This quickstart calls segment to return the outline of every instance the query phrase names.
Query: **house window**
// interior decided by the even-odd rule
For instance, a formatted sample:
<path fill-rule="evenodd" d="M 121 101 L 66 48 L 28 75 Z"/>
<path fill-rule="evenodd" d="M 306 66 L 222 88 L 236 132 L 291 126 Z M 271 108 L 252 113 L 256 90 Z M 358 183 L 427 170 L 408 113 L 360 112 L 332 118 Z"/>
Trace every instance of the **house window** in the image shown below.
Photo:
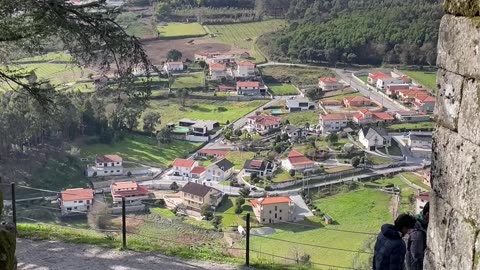
<path fill-rule="evenodd" d="M 111 174 L 112 173 L 115 171 L 111 170 Z"/>
<path fill-rule="evenodd" d="M 271 214 L 272 212 L 270 209 L 269 213 Z"/>
<path fill-rule="evenodd" d="M 89 204 L 90 204 L 90 200 L 87 200 L 86 203 Z"/>
<path fill-rule="evenodd" d="M 73 209 L 70 207 L 66 209 L 69 211 L 71 211 Z"/>
<path fill-rule="evenodd" d="M 105 174 L 109 172 L 108 171 L 104 171 Z"/>
<path fill-rule="evenodd" d="M 77 202 L 79 203 L 83 203 L 83 200 L 79 201 Z"/>
<path fill-rule="evenodd" d="M 277 213 L 275 213 L 275 219 L 277 219 Z"/>
<path fill-rule="evenodd" d="M 282 213 L 282 210 L 280 208 L 279 212 Z"/>
<path fill-rule="evenodd" d="M 279 217 L 279 220 L 282 220 L 282 217 Z"/>
<path fill-rule="evenodd" d="M 117 172 L 120 172 L 120 170 L 117 170 Z"/>
<path fill-rule="evenodd" d="M 118 164 L 120 164 L 120 162 L 115 163 Z"/>
<path fill-rule="evenodd" d="M 275 210 L 276 212 L 278 207 L 276 206 L 275 206 Z"/>
<path fill-rule="evenodd" d="M 87 206 L 87 210 L 91 209 L 89 208 L 91 207 Z"/>
<path fill-rule="evenodd" d="M 263 217 L 262 222 L 265 222 L 265 218 L 264 219 Z"/>
<path fill-rule="evenodd" d="M 74 209 L 77 209 L 77 207 L 74 207 Z"/>

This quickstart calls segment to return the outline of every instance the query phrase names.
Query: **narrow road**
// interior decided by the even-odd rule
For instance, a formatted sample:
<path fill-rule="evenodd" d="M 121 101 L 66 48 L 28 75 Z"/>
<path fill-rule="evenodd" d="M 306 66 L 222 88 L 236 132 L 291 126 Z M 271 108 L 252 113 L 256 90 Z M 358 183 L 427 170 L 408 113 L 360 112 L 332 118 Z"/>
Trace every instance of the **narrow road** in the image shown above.
<path fill-rule="evenodd" d="M 67 270 L 71 269 L 80 270 L 103 269 L 118 270 L 149 270 L 153 269 L 172 270 L 233 270 L 242 268 L 234 265 L 219 264 L 208 262 L 188 261 L 151 252 L 144 252 L 122 251 L 102 248 L 95 246 L 74 244 L 70 244 L 56 241 L 34 241 L 23 239 L 17 239 L 17 248 L 18 270 Z"/>

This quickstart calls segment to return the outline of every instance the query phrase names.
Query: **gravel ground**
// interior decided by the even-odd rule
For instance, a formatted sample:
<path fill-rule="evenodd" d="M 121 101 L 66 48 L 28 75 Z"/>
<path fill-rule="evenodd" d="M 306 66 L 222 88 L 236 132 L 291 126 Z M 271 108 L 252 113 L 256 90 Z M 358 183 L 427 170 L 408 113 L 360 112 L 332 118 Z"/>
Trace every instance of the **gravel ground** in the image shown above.
<path fill-rule="evenodd" d="M 70 244 L 56 241 L 34 241 L 23 239 L 17 239 L 17 248 L 18 270 L 94 270 L 148 270 L 154 269 L 171 270 L 227 270 L 242 269 L 236 266 L 216 264 L 207 262 L 189 261 L 182 261 L 176 258 L 166 256 L 154 253 L 146 253 L 106 249 L 94 246 Z"/>

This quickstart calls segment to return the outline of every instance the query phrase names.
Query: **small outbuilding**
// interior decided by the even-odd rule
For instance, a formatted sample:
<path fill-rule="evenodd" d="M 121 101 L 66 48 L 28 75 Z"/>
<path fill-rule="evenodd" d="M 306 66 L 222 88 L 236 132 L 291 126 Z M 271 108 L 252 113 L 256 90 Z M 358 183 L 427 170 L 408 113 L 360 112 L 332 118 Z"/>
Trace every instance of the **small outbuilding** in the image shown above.
<path fill-rule="evenodd" d="M 323 216 L 325 224 L 332 224 L 333 222 L 333 218 L 327 214 L 323 214 L 325 215 Z"/>

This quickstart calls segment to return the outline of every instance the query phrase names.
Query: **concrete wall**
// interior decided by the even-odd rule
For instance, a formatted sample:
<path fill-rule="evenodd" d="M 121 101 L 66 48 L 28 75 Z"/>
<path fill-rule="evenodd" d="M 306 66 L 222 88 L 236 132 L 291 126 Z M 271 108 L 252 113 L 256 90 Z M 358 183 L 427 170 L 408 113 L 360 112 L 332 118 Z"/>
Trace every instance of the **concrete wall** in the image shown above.
<path fill-rule="evenodd" d="M 449 270 L 453 269 L 472 270 L 480 270 L 480 120 L 478 116 L 480 112 L 480 71 L 480 25 L 478 17 L 472 17 L 480 13 L 480 2 L 476 0 L 446 0 L 444 4 L 445 10 L 448 14 L 444 16 L 441 22 L 439 35 L 437 64 L 439 68 L 437 76 L 437 105 L 435 109 L 437 128 L 433 135 L 432 182 L 430 225 L 428 232 L 428 246 L 424 268 L 429 269 Z"/>

